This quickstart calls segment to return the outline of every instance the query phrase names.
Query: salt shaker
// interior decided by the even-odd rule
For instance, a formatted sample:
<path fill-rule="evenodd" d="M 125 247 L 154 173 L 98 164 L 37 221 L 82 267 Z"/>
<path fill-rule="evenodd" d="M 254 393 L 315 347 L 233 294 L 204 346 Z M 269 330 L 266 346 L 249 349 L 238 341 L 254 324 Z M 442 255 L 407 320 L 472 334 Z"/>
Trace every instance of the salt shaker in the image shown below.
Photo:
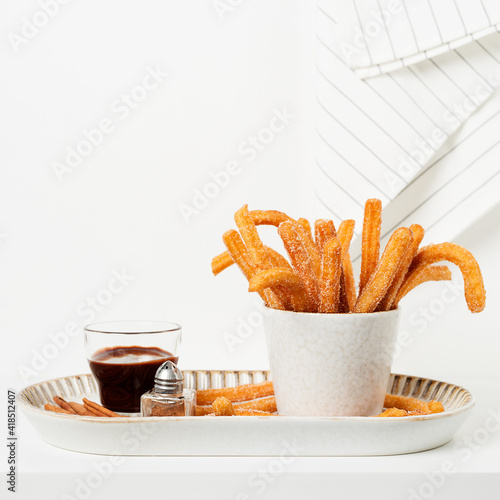
<path fill-rule="evenodd" d="M 158 369 L 155 375 L 154 384 L 154 388 L 145 393 L 141 397 L 141 413 L 143 417 L 158 416 L 180 416 L 193 415 L 194 411 L 194 405 L 195 391 L 191 390 L 185 390 L 183 387 L 183 377 L 182 373 L 172 361 L 165 361 Z"/>

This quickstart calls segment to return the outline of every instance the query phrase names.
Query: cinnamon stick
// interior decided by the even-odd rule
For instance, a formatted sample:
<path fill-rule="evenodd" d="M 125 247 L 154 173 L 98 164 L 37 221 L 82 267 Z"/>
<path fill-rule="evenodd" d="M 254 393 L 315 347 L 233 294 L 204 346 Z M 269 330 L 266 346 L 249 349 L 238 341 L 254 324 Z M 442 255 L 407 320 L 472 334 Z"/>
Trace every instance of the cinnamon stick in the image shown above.
<path fill-rule="evenodd" d="M 78 415 L 87 416 L 96 416 L 96 415 L 87 410 L 83 405 L 78 403 L 72 402 L 68 402 L 68 403 L 71 407 Z"/>
<path fill-rule="evenodd" d="M 87 399 L 88 398 L 83 398 L 83 401 L 86 409 L 87 407 L 88 411 L 90 411 L 94 410 L 103 414 L 103 416 L 110 417 L 122 417 L 122 415 L 120 415 L 94 402 Z"/>
<path fill-rule="evenodd" d="M 72 414 L 77 414 L 77 413 L 64 399 L 59 396 L 54 396 L 53 399 L 56 404 L 61 408 L 67 411 Z"/>
<path fill-rule="evenodd" d="M 58 413 L 67 414 L 75 414 L 75 412 L 71 412 L 62 408 L 61 408 L 58 406 L 53 405 L 46 403 L 48 404 L 45 404 L 44 408 L 46 411 L 50 411 Z"/>

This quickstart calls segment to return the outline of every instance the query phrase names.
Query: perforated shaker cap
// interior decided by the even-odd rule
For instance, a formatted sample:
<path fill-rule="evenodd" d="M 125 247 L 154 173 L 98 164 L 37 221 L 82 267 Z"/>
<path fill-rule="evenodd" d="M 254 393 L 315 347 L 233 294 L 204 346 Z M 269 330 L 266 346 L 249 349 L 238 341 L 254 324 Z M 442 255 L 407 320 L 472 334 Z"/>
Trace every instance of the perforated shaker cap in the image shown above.
<path fill-rule="evenodd" d="M 154 388 L 156 392 L 164 394 L 177 394 L 182 395 L 183 391 L 183 377 L 182 373 L 172 361 L 165 361 L 158 369 L 155 375 L 155 386 Z"/>

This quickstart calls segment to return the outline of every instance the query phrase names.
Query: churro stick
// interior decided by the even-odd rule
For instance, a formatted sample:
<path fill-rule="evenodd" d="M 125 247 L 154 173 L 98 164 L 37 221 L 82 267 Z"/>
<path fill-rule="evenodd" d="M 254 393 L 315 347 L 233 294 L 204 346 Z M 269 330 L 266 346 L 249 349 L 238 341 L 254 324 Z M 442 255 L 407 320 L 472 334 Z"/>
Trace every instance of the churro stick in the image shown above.
<path fill-rule="evenodd" d="M 320 304 L 318 313 L 335 313 L 339 311 L 340 285 L 342 269 L 341 260 L 341 247 L 337 237 L 333 237 L 326 242 L 323 250 L 322 271 L 320 281 Z"/>
<path fill-rule="evenodd" d="M 234 262 L 229 252 L 226 251 L 218 255 L 213 258 L 211 263 L 212 271 L 215 276 L 235 263 Z"/>
<path fill-rule="evenodd" d="M 271 262 L 260 238 L 255 224 L 248 211 L 248 206 L 246 204 L 234 214 L 234 219 L 239 230 L 243 241 L 253 262 L 256 267 L 261 269 L 271 267 Z"/>
<path fill-rule="evenodd" d="M 390 394 L 386 394 L 384 403 L 384 407 L 388 408 L 392 408 L 392 407 L 407 411 L 408 412 L 412 411 L 421 414 L 430 414 L 431 412 L 427 403 L 418 399 L 414 398 L 401 396 Z"/>
<path fill-rule="evenodd" d="M 365 204 L 362 237 L 361 272 L 359 282 L 359 293 L 360 295 L 369 281 L 376 268 L 379 259 L 380 245 L 380 235 L 382 207 L 381 201 L 377 199 L 368 199 Z"/>
<path fill-rule="evenodd" d="M 290 264 L 285 257 L 278 252 L 271 248 L 265 245 L 265 249 L 267 253 L 273 267 L 292 269 L 291 265 Z"/>
<path fill-rule="evenodd" d="M 234 264 L 234 262 L 229 252 L 226 251 L 212 258 L 212 271 L 214 275 L 217 275 L 221 272 L 229 267 Z M 291 267 L 289 263 L 284 256 L 275 250 L 267 246 L 264 246 L 273 267 L 287 267 L 291 269 Z"/>
<path fill-rule="evenodd" d="M 337 236 L 335 226 L 332 220 L 324 219 L 320 219 L 315 221 L 315 242 L 319 252 L 322 257 L 323 251 L 324 246 L 329 239 Z"/>
<path fill-rule="evenodd" d="M 432 244 L 425 247 L 421 248 L 415 257 L 410 267 L 410 274 L 421 268 L 442 261 L 449 261 L 459 267 L 464 279 L 465 297 L 469 310 L 474 313 L 480 312 L 484 309 L 486 296 L 481 271 L 476 260 L 470 252 L 461 246 L 452 243 L 447 242 L 439 244 Z"/>
<path fill-rule="evenodd" d="M 339 224 L 338 236 L 342 251 L 342 267 L 341 290 L 341 303 L 345 302 L 344 306 L 345 312 L 353 312 L 356 302 L 357 296 L 352 264 L 349 252 L 350 244 L 353 236 L 355 221 L 353 220 L 344 220 Z"/>
<path fill-rule="evenodd" d="M 44 409 L 47 411 L 50 411 L 63 414 L 74 415 L 77 413 L 75 412 L 66 410 L 58 406 L 52 405 L 47 403 L 47 404 L 44 405 Z"/>
<path fill-rule="evenodd" d="M 256 225 L 272 225 L 278 227 L 281 222 L 288 221 L 294 221 L 294 219 L 288 216 L 286 213 L 275 210 L 253 210 L 248 213 Z"/>
<path fill-rule="evenodd" d="M 401 417 L 408 416 L 408 412 L 402 409 L 394 408 L 388 408 L 380 414 L 375 416 L 380 417 Z"/>
<path fill-rule="evenodd" d="M 272 413 L 277 411 L 275 396 L 269 396 L 267 397 L 261 398 L 234 404 L 235 411 L 242 410 L 257 410 Z"/>
<path fill-rule="evenodd" d="M 275 413 L 264 411 L 247 409 L 249 410 L 244 410 L 236 408 L 235 411 L 236 415 L 241 416 L 273 416 L 274 414 Z"/>
<path fill-rule="evenodd" d="M 196 405 L 195 410 L 195 415 L 198 416 L 204 416 L 209 415 L 214 413 L 214 410 L 211 404 L 209 405 Z"/>
<path fill-rule="evenodd" d="M 223 240 L 233 260 L 238 266 L 246 278 L 250 280 L 256 270 L 255 266 L 252 261 L 247 249 L 244 244 L 238 232 L 234 230 L 230 230 L 223 234 Z M 285 306 L 272 290 L 267 289 L 261 292 L 260 291 L 260 296 L 269 307 L 277 309 L 285 309 Z"/>
<path fill-rule="evenodd" d="M 303 218 L 299 218 L 298 220 L 297 218 L 297 223 L 301 226 L 311 241 L 313 241 L 313 238 L 311 226 L 310 222 L 307 219 Z"/>
<path fill-rule="evenodd" d="M 294 311 L 301 312 L 309 312 L 314 309 L 311 305 L 303 282 L 297 273 L 292 270 L 285 268 L 274 268 L 257 271 L 249 282 L 249 292 L 259 292 L 267 288 L 279 286 L 287 287 L 290 293 L 290 302 Z"/>
<path fill-rule="evenodd" d="M 411 244 L 408 248 L 403 258 L 395 276 L 389 288 L 377 308 L 378 311 L 383 311 L 390 310 L 396 307 L 396 296 L 407 274 L 407 272 L 414 258 L 418 251 L 419 246 L 424 236 L 425 232 L 422 226 L 416 224 L 409 226 L 412 233 L 413 239 Z"/>
<path fill-rule="evenodd" d="M 61 408 L 73 414 L 77 414 L 77 413 L 64 399 L 59 396 L 54 396 L 53 399 L 56 404 Z"/>
<path fill-rule="evenodd" d="M 451 272 L 447 266 L 438 266 L 428 265 L 430 266 L 416 268 L 415 270 L 408 273 L 394 300 L 394 307 L 397 307 L 401 299 L 415 287 L 427 281 L 436 281 L 451 280 L 452 276 Z"/>
<path fill-rule="evenodd" d="M 218 397 L 226 397 L 232 402 L 237 402 L 246 401 L 267 396 L 274 395 L 274 390 L 272 380 L 254 384 L 247 384 L 234 387 L 229 387 L 218 389 L 214 389 L 198 390 L 196 394 L 196 399 L 197 405 L 203 406 L 212 404 Z"/>
<path fill-rule="evenodd" d="M 319 307 L 320 291 L 318 279 L 312 263 L 311 254 L 306 250 L 305 239 L 300 231 L 298 223 L 286 221 L 281 224 L 278 228 L 278 232 L 281 237 L 293 267 L 302 280 L 308 295 L 312 307 L 314 311 Z"/>
<path fill-rule="evenodd" d="M 120 415 L 94 402 L 87 399 L 88 398 L 83 398 L 84 407 L 89 411 L 96 413 L 98 416 L 115 417 L 122 417 L 122 415 Z"/>
<path fill-rule="evenodd" d="M 310 259 L 312 267 L 315 273 L 317 278 L 319 279 L 321 272 L 321 255 L 312 237 L 310 226 L 308 221 L 304 219 L 298 219 L 307 222 L 307 227 L 297 221 L 296 223 L 292 222 L 298 234 L 300 235 L 302 243 Z M 279 233 L 279 227 L 278 230 Z"/>
<path fill-rule="evenodd" d="M 81 404 L 74 402 L 68 402 L 68 403 L 71 407 L 78 415 L 87 416 L 91 416 L 95 417 L 96 415 L 88 410 Z"/>
<path fill-rule="evenodd" d="M 236 415 L 235 411 L 232 404 L 230 400 L 225 397 L 219 397 L 212 403 L 212 407 L 216 416 L 232 416 Z"/>
<path fill-rule="evenodd" d="M 432 412 L 430 413 L 440 413 L 445 411 L 443 406 L 441 402 L 435 401 L 433 400 L 427 403 L 430 411 Z"/>
<path fill-rule="evenodd" d="M 375 311 L 378 304 L 387 291 L 397 271 L 403 257 L 412 240 L 412 235 L 410 229 L 402 227 L 396 230 L 391 237 L 378 264 L 370 279 L 364 288 L 358 299 L 354 309 L 355 313 L 367 313 Z"/>

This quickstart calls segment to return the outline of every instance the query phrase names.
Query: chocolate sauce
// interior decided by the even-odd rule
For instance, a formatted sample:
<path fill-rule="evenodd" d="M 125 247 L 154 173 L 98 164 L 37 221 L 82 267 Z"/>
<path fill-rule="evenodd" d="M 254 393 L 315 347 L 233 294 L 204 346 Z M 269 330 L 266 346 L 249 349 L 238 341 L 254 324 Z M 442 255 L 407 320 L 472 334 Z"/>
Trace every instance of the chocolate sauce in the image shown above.
<path fill-rule="evenodd" d="M 154 386 L 154 376 L 160 365 L 169 360 L 176 364 L 179 359 L 168 352 L 156 347 L 124 346 L 115 347 L 102 349 L 96 352 L 89 361 L 90 368 L 97 381 L 102 405 L 114 411 L 131 413 L 140 411 L 140 396 Z"/>

